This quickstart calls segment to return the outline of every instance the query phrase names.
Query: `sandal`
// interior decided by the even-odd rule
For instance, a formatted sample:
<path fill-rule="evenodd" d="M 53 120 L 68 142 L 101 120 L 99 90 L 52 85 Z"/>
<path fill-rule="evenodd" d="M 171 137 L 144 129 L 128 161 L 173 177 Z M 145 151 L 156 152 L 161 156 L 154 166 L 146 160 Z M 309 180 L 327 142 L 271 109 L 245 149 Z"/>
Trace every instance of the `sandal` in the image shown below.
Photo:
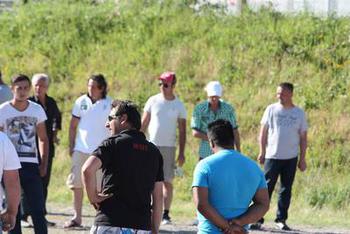
<path fill-rule="evenodd" d="M 64 225 L 64 228 L 68 229 L 71 228 L 78 228 L 83 226 L 74 220 L 69 220 L 71 221 L 67 221 Z"/>

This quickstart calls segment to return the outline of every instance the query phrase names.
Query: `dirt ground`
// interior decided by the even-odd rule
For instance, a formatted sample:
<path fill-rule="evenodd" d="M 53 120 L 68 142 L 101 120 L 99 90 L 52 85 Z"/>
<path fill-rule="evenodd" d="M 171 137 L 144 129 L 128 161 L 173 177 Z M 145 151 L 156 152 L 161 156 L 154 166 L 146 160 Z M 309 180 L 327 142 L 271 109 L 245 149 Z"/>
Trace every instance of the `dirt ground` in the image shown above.
<path fill-rule="evenodd" d="M 84 207 L 83 214 L 83 227 L 69 230 L 63 228 L 64 223 L 71 218 L 72 214 L 72 208 L 70 207 L 56 206 L 58 205 L 52 206 L 52 204 L 49 208 L 49 213 L 47 219 L 51 221 L 56 222 L 56 227 L 49 227 L 49 234 L 59 234 L 63 233 L 74 234 L 88 234 L 94 218 L 94 210 L 90 207 Z M 293 231 L 281 231 L 275 228 L 272 223 L 267 223 L 262 231 L 252 231 L 248 233 L 255 234 L 279 233 L 298 234 L 346 234 L 344 233 L 350 234 L 350 230 L 345 230 L 328 228 L 318 229 L 310 227 L 293 226 Z M 160 229 L 160 233 L 165 234 L 175 233 L 184 234 L 194 234 L 197 230 L 196 226 L 191 225 L 192 221 L 186 222 L 174 221 L 172 225 L 162 225 Z M 23 234 L 29 234 L 34 233 L 32 228 L 22 228 Z"/>

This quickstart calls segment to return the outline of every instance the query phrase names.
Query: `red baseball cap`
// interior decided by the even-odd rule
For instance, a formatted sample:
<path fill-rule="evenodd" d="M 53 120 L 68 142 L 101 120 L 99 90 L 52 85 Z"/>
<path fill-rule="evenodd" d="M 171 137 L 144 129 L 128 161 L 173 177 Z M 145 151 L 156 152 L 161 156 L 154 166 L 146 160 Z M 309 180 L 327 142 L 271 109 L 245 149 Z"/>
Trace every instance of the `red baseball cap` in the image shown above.
<path fill-rule="evenodd" d="M 176 81 L 176 77 L 175 72 L 168 71 L 163 73 L 162 73 L 158 79 L 163 81 L 167 83 L 175 83 Z"/>

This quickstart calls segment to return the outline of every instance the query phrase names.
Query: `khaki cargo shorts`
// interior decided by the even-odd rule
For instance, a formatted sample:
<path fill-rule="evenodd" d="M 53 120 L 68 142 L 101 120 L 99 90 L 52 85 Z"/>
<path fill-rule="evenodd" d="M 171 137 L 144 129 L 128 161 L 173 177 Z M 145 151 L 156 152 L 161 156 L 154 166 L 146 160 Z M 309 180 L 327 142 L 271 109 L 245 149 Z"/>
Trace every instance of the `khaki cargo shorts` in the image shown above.
<path fill-rule="evenodd" d="M 66 182 L 67 186 L 71 189 L 76 188 L 83 188 L 82 178 L 81 177 L 81 173 L 82 167 L 83 165 L 90 155 L 91 154 L 86 154 L 78 151 L 74 151 L 72 157 L 72 161 L 71 172 L 68 177 Z M 96 173 L 97 191 L 101 191 L 102 176 L 102 172 L 100 168 Z"/>
<path fill-rule="evenodd" d="M 176 147 L 171 147 L 157 146 L 159 150 L 162 155 L 163 159 L 163 163 L 164 181 L 167 182 L 172 182 L 175 173 L 174 173 L 176 168 L 175 159 Z"/>

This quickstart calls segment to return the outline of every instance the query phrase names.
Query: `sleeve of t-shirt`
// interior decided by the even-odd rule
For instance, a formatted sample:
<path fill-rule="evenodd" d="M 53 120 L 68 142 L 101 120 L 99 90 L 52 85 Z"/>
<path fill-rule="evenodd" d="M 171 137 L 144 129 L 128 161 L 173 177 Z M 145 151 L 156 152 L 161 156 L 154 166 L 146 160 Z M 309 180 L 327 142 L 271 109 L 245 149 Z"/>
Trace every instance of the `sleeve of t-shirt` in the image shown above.
<path fill-rule="evenodd" d="M 270 107 L 267 107 L 264 112 L 263 116 L 260 122 L 260 124 L 268 127 L 268 121 L 269 117 Z"/>
<path fill-rule="evenodd" d="M 181 103 L 180 108 L 179 118 L 182 119 L 186 119 L 187 117 L 187 113 L 185 107 L 183 103 Z"/>
<path fill-rule="evenodd" d="M 200 123 L 201 115 L 201 111 L 200 113 L 199 109 L 198 105 L 197 105 L 194 110 L 192 114 L 191 121 L 191 129 L 195 129 L 201 131 L 201 121 Z"/>
<path fill-rule="evenodd" d="M 2 108 L 0 108 L 0 127 L 4 127 L 5 123 L 5 116 L 4 109 Z"/>
<path fill-rule="evenodd" d="M 47 118 L 46 114 L 44 110 L 41 106 L 38 106 L 37 115 L 38 120 L 37 124 L 41 123 L 47 120 Z"/>
<path fill-rule="evenodd" d="M 152 113 L 151 112 L 151 108 L 153 100 L 153 97 L 152 97 L 148 99 L 144 107 L 144 112 Z"/>
<path fill-rule="evenodd" d="M 260 182 L 258 188 L 259 189 L 263 189 L 267 188 L 267 185 L 265 177 L 263 173 L 260 169 L 259 167 L 260 173 Z"/>
<path fill-rule="evenodd" d="M 209 174 L 205 164 L 201 162 L 199 162 L 196 167 L 193 176 L 193 180 L 192 187 L 208 187 L 209 185 L 208 174 Z"/>
<path fill-rule="evenodd" d="M 235 112 L 235 110 L 230 104 L 230 109 L 229 107 L 231 114 L 228 116 L 230 116 L 229 119 L 230 123 L 231 123 L 233 128 L 236 129 L 234 128 L 238 128 L 237 120 Z"/>
<path fill-rule="evenodd" d="M 15 148 L 10 140 L 6 137 L 4 139 L 4 156 L 5 154 L 4 160 L 4 164 L 3 169 L 6 170 L 15 170 L 21 168 L 21 165 L 16 151 Z"/>
<path fill-rule="evenodd" d="M 304 111 L 302 111 L 302 115 L 301 128 L 300 127 L 301 132 L 306 132 L 308 128 L 307 120 L 306 119 L 306 115 Z"/>
<path fill-rule="evenodd" d="M 56 120 L 56 129 L 59 129 L 60 131 L 62 124 L 62 118 L 61 113 L 59 109 L 55 100 L 53 100 L 54 110 L 54 117 Z"/>
<path fill-rule="evenodd" d="M 77 99 L 74 104 L 72 111 L 72 115 L 79 118 L 81 117 L 81 112 L 80 103 L 79 99 Z"/>
<path fill-rule="evenodd" d="M 93 151 L 92 155 L 95 156 L 100 159 L 102 163 L 102 168 L 104 164 L 105 165 L 109 164 L 111 159 L 112 154 L 112 150 L 111 141 L 110 139 L 106 139 L 99 145 L 97 149 Z"/>
<path fill-rule="evenodd" d="M 158 171 L 156 179 L 157 182 L 162 181 L 164 181 L 164 177 L 163 164 L 163 158 L 159 150 L 157 148 L 156 150 L 158 151 L 156 151 L 158 155 L 159 163 Z"/>

